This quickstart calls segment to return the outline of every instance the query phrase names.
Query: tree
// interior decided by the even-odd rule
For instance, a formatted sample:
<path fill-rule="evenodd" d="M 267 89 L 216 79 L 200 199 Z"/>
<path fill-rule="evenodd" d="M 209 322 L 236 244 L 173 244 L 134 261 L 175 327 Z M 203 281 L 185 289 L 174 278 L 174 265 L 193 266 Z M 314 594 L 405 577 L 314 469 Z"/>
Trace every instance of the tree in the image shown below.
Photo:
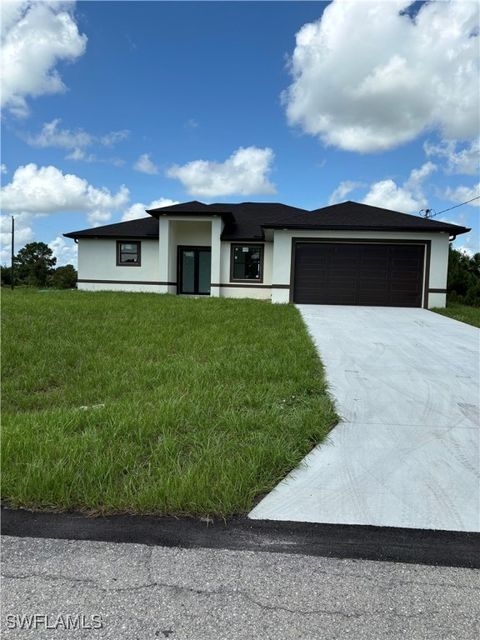
<path fill-rule="evenodd" d="M 0 268 L 1 274 L 1 284 L 2 286 L 11 285 L 11 268 L 6 265 L 2 265 Z"/>
<path fill-rule="evenodd" d="M 59 289 L 67 289 L 76 287 L 77 277 L 77 272 L 73 265 L 70 264 L 58 267 L 57 267 L 54 272 L 50 279 L 50 283 L 52 287 Z"/>
<path fill-rule="evenodd" d="M 56 263 L 56 259 L 48 245 L 42 242 L 32 242 L 24 246 L 14 258 L 15 281 L 32 286 L 42 287 L 46 286 L 49 278 L 53 273 L 53 268 Z"/>
<path fill-rule="evenodd" d="M 480 253 L 476 253 L 472 258 L 465 253 L 457 250 L 450 245 L 449 256 L 448 278 L 447 285 L 448 297 L 450 301 L 463 303 L 474 306 L 480 306 Z"/>

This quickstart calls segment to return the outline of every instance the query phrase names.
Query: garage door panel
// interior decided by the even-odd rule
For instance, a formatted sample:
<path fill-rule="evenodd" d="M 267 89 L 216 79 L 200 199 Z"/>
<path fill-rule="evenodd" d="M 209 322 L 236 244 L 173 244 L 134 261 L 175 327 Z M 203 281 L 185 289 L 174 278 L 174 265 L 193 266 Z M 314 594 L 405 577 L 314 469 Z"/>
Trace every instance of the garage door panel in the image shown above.
<path fill-rule="evenodd" d="M 300 303 L 393 306 L 421 306 L 423 285 L 423 272 L 425 245 L 421 244 L 404 245 L 400 244 L 352 243 L 322 243 L 297 243 L 295 252 L 294 301 Z"/>

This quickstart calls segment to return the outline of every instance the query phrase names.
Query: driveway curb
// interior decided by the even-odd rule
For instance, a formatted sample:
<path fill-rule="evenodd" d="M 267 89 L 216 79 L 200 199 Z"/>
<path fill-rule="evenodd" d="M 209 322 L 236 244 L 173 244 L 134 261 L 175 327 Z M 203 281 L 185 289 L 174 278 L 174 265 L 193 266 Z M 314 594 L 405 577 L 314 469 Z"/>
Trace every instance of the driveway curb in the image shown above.
<path fill-rule="evenodd" d="M 480 568 L 480 534 L 473 533 L 366 526 L 249 520 L 245 517 L 237 517 L 226 520 L 212 519 L 207 522 L 199 519 L 129 515 L 90 517 L 80 513 L 58 513 L 2 508 L 1 534 L 11 536 L 132 543 L 189 548 L 211 548 L 273 552 L 342 558 L 359 559 L 469 568 Z"/>

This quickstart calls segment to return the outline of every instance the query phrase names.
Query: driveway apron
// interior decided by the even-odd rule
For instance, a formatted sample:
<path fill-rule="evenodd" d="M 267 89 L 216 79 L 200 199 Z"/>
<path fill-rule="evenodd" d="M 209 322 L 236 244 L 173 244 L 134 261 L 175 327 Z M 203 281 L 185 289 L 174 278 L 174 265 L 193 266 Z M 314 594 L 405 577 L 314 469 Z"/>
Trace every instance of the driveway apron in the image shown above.
<path fill-rule="evenodd" d="M 353 524 L 461 531 L 480 531 L 480 510 L 479 365 L 480 333 L 478 329 L 423 309 L 335 306 L 297 305 L 317 348 L 326 370 L 327 381 L 341 419 L 325 441 L 314 449 L 299 466 L 254 508 L 248 517 L 258 519 Z"/>

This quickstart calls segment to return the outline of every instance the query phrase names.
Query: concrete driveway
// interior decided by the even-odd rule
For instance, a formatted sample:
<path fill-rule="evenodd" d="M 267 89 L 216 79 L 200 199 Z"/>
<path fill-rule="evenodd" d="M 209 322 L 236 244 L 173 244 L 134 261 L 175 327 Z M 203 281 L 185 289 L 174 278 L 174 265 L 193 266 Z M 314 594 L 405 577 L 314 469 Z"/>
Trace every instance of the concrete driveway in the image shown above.
<path fill-rule="evenodd" d="M 297 305 L 324 362 L 327 377 L 341 420 L 324 443 L 315 448 L 297 468 L 254 508 L 248 517 L 258 519 L 355 524 L 461 531 L 480 531 L 479 347 L 480 333 L 476 328 L 422 309 Z"/>

